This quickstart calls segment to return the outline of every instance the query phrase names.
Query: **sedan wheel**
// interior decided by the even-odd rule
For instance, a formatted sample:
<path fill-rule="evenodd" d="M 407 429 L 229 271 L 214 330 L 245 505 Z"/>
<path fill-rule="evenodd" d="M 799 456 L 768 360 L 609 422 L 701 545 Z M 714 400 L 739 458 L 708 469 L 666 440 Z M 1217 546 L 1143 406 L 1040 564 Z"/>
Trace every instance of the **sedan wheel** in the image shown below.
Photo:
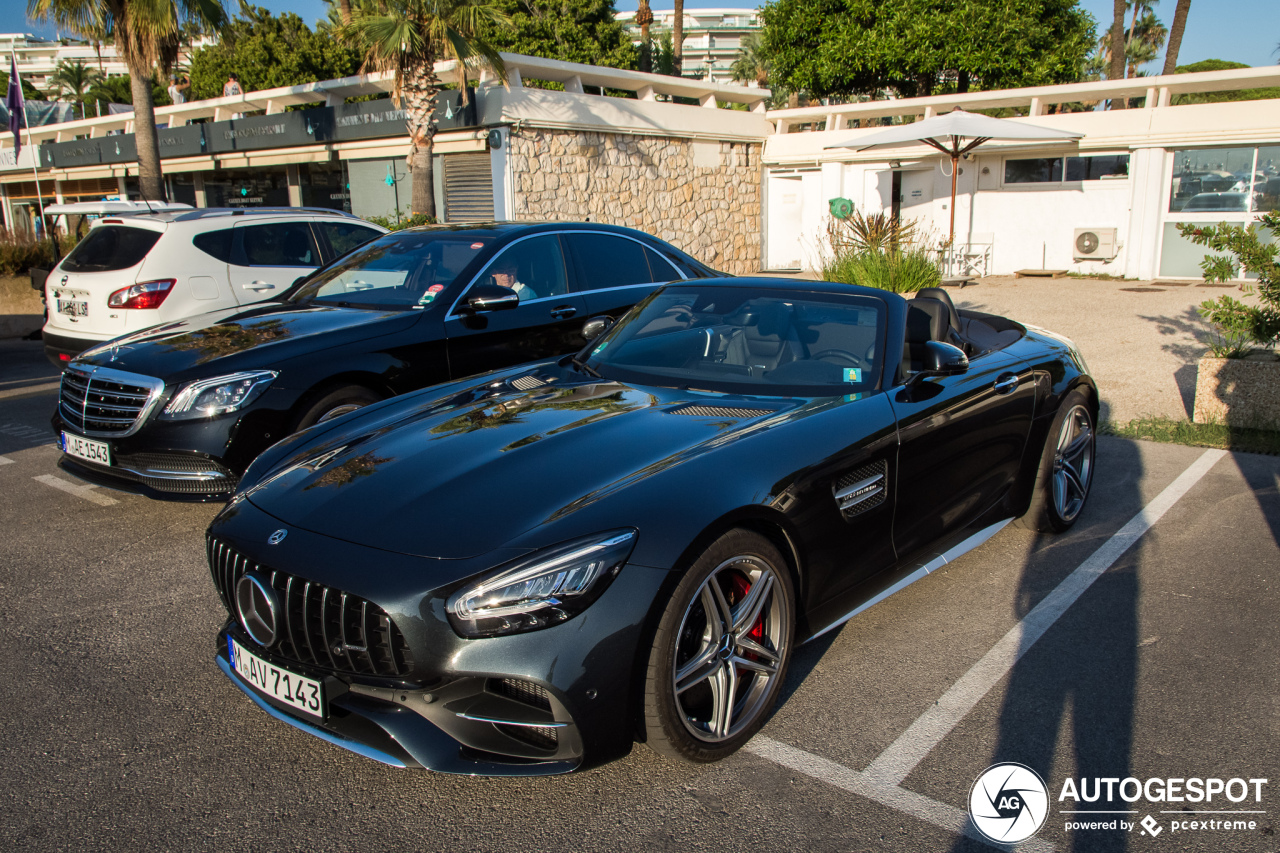
<path fill-rule="evenodd" d="M 662 754 L 698 762 L 714 761 L 733 753 L 761 727 L 777 697 L 790 655 L 793 631 L 794 592 L 784 558 L 767 539 L 746 531 L 734 530 L 717 540 L 694 564 L 679 585 L 662 618 L 650 658 L 646 697 L 646 726 L 649 745 Z"/>
<path fill-rule="evenodd" d="M 310 405 L 297 421 L 294 431 L 299 431 L 314 425 L 326 422 L 383 399 L 380 395 L 362 386 L 347 386 L 331 391 Z"/>

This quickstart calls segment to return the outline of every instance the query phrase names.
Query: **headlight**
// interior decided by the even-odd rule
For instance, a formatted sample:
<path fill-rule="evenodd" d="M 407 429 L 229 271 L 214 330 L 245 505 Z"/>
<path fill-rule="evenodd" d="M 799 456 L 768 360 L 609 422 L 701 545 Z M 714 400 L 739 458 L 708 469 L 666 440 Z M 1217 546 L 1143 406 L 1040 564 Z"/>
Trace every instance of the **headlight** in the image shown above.
<path fill-rule="evenodd" d="M 467 637 L 484 637 L 538 630 L 560 623 L 583 611 L 601 595 L 621 569 L 636 544 L 635 530 L 615 530 L 540 550 L 498 570 L 484 579 L 464 586 L 449 599 L 447 607 L 451 624 L 460 635 Z"/>
<path fill-rule="evenodd" d="M 192 419 L 233 412 L 247 405 L 259 396 L 278 375 L 278 371 L 249 371 L 240 373 L 189 382 L 181 386 L 161 414 L 161 419 Z"/>

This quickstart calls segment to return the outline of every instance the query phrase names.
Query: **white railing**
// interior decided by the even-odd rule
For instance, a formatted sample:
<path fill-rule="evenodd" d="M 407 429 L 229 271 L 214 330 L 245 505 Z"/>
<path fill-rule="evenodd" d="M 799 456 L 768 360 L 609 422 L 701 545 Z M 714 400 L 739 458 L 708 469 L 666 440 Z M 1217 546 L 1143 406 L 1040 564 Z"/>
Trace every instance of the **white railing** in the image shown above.
<path fill-rule="evenodd" d="M 1280 86 L 1280 66 L 1261 67 L 1049 86 L 884 100 L 834 105 L 813 105 L 808 107 L 767 111 L 766 117 L 776 123 L 777 133 L 785 133 L 795 126 L 826 121 L 827 130 L 844 129 L 850 121 L 912 116 L 928 118 L 957 108 L 971 110 L 1026 107 L 1028 116 L 1041 116 L 1049 105 L 1079 102 L 1094 102 L 1122 98 L 1145 98 L 1144 109 L 1169 108 L 1175 95 L 1239 90 Z"/>

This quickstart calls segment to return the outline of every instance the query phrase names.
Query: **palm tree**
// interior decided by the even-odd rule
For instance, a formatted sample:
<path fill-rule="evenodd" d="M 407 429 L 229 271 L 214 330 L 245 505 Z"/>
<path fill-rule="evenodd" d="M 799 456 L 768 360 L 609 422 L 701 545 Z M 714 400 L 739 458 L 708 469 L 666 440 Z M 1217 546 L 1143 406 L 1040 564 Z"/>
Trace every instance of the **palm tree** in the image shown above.
<path fill-rule="evenodd" d="M 682 77 L 682 57 L 684 33 L 683 21 L 684 13 L 684 0 L 674 0 L 673 48 L 673 76 Z"/>
<path fill-rule="evenodd" d="M 1108 38 L 1108 50 L 1109 64 L 1107 78 L 1113 80 L 1121 79 L 1126 75 L 1124 21 L 1127 8 L 1126 0 L 1113 0 L 1113 19 Z M 1111 109 L 1124 109 L 1127 105 L 1127 98 L 1112 98 L 1111 103 Z"/>
<path fill-rule="evenodd" d="M 1152 7 L 1157 4 L 1160 0 L 1127 0 L 1127 7 L 1132 10 L 1132 21 L 1126 41 L 1126 55 L 1129 51 L 1129 46 L 1135 42 L 1135 35 L 1139 25 L 1140 18 L 1147 16 L 1152 16 Z M 1130 61 L 1127 67 L 1125 77 L 1133 77 L 1134 65 Z"/>
<path fill-rule="evenodd" d="M 161 171 L 151 83 L 158 64 L 167 62 L 166 73 L 177 55 L 181 24 L 196 18 L 210 26 L 221 26 L 226 16 L 218 0 L 28 0 L 28 18 L 44 21 L 52 20 L 60 29 L 91 38 L 98 32 L 112 30 L 117 51 L 130 71 L 135 138 L 138 153 L 139 189 L 144 198 L 151 200 L 167 200 Z"/>
<path fill-rule="evenodd" d="M 482 58 L 505 83 L 506 70 L 498 50 L 479 36 L 484 23 L 507 27 L 512 23 L 493 0 L 384 0 L 375 7 L 355 8 L 351 24 L 338 29 L 339 36 L 357 46 L 365 55 L 364 71 L 395 73 L 392 97 L 405 107 L 410 142 L 409 167 L 413 174 L 411 212 L 435 217 L 432 151 L 435 130 L 434 111 L 443 83 L 433 71 L 436 59 L 453 59 L 458 62 L 461 80 L 465 81 L 465 61 L 472 56 Z M 460 90 L 465 103 L 467 89 L 464 84 Z"/>
<path fill-rule="evenodd" d="M 640 28 L 641 49 L 640 54 L 640 70 L 647 73 L 652 71 L 652 51 L 650 43 L 650 27 L 654 19 L 648 0 L 639 0 L 638 7 L 634 21 Z"/>
<path fill-rule="evenodd" d="M 72 62 L 62 60 L 48 79 L 55 97 L 81 104 L 81 118 L 85 117 L 84 104 L 88 94 L 103 76 L 99 71 L 79 60 Z"/>
<path fill-rule="evenodd" d="M 1189 10 L 1191 0 L 1177 0 L 1175 11 L 1169 34 L 1169 39 L 1162 73 L 1167 76 L 1176 72 L 1177 60 Z"/>
<path fill-rule="evenodd" d="M 1141 75 L 1137 68 L 1154 60 L 1164 45 L 1168 31 L 1152 12 L 1148 12 L 1132 27 L 1130 39 L 1126 45 L 1126 60 L 1128 64 L 1130 77 Z"/>
<path fill-rule="evenodd" d="M 742 39 L 739 51 L 730 68 L 731 77 L 735 82 L 748 83 L 753 81 L 762 87 L 767 86 L 770 64 L 763 47 L 759 33 L 746 34 Z"/>

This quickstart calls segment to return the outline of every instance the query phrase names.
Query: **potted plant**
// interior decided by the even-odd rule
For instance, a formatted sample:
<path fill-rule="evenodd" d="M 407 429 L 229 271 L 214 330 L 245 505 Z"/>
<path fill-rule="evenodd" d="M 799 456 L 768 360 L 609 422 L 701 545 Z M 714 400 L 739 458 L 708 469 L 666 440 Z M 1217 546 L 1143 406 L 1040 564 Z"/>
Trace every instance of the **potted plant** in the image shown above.
<path fill-rule="evenodd" d="M 1201 264 L 1207 282 L 1225 282 L 1249 273 L 1257 277 L 1240 285 L 1243 295 L 1256 298 L 1249 303 L 1226 295 L 1202 303 L 1198 311 L 1213 327 L 1209 353 L 1199 363 L 1193 420 L 1198 423 L 1218 422 L 1238 426 L 1280 429 L 1280 359 L 1276 358 L 1275 347 L 1280 338 L 1280 245 L 1272 241 L 1280 232 L 1280 211 L 1269 211 L 1247 226 L 1226 223 L 1216 226 L 1178 225 L 1179 231 L 1185 237 L 1220 254 L 1206 255 Z"/>

